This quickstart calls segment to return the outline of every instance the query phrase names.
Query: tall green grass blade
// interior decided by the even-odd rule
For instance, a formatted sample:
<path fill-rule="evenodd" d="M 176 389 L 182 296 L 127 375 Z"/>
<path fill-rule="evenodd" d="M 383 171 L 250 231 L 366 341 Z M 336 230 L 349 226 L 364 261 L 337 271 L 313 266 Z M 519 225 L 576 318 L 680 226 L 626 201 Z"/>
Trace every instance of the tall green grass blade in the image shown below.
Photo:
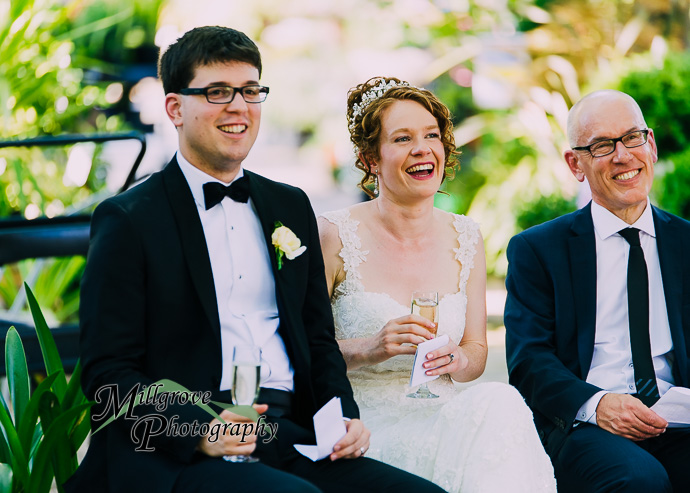
<path fill-rule="evenodd" d="M 78 417 L 73 426 L 69 436 L 70 443 L 74 451 L 78 450 L 81 446 L 89 434 L 91 429 L 90 422 L 90 413 L 87 409 Z M 93 405 L 93 402 L 88 402 L 89 408 Z"/>
<path fill-rule="evenodd" d="M 39 405 L 41 398 L 44 393 L 49 391 L 54 381 L 59 375 L 59 373 L 54 373 L 42 381 L 34 392 L 25 410 L 24 417 L 18 429 L 18 434 L 23 450 L 27 452 L 27 456 L 30 457 L 39 415 Z"/>
<path fill-rule="evenodd" d="M 90 407 L 89 403 L 72 408 L 66 411 L 54 419 L 49 427 L 44 431 L 44 439 L 40 444 L 34 460 L 33 467 L 35 470 L 44 471 L 51 466 L 52 457 L 64 436 L 62 432 L 70 426 L 74 419 Z M 52 475 L 48 478 L 40 474 L 34 474 L 30 479 L 29 483 L 26 489 L 26 493 L 48 493 L 52 482 Z M 66 478 L 62 480 L 57 480 L 58 474 L 56 471 L 56 480 L 60 485 L 73 473 L 73 469 Z"/>
<path fill-rule="evenodd" d="M 4 434 L 0 432 L 0 464 L 10 464 L 12 459 L 10 449 Z M 4 491 L 1 488 L 0 491 Z"/>
<path fill-rule="evenodd" d="M 4 464 L 0 463 L 0 492 L 7 492 L 11 491 L 12 481 L 12 469 L 8 464 Z"/>
<path fill-rule="evenodd" d="M 6 408 L 0 406 L 0 424 L 6 435 L 10 451 L 10 464 L 16 480 L 19 484 L 26 484 L 29 477 L 29 472 L 27 459 L 27 455 L 22 448 L 18 435 L 11 418 Z"/>
<path fill-rule="evenodd" d="M 78 360 L 67 386 L 66 392 L 62 401 L 62 405 L 65 409 L 73 407 L 73 405 L 82 403 L 85 401 L 85 397 L 81 388 L 81 377 L 82 369 L 80 360 Z"/>
<path fill-rule="evenodd" d="M 0 433 L 0 463 L 4 463 L 8 464 L 11 462 L 12 456 L 11 456 L 9 444 L 3 433 Z M 3 396 L 0 391 L 0 412 L 5 412 L 9 417 L 9 407 L 5 401 Z"/>
<path fill-rule="evenodd" d="M 51 392 L 46 392 L 41 397 L 39 404 L 39 413 L 44 433 L 44 441 L 47 439 L 50 432 L 58 437 L 53 446 L 53 451 L 51 454 L 51 461 L 57 484 L 63 484 L 76 469 L 78 465 L 76 455 L 71 449 L 71 444 L 68 437 L 68 432 L 71 430 L 73 422 L 78 416 L 74 416 L 71 421 L 65 421 L 59 426 L 53 426 L 58 420 L 62 416 L 66 414 L 63 410 L 57 396 Z M 40 445 L 37 454 L 40 453 Z"/>
<path fill-rule="evenodd" d="M 23 418 L 25 410 L 29 400 L 30 392 L 30 387 L 27 364 L 24 349 L 20 338 L 15 328 L 12 325 L 7 332 L 5 342 L 5 352 L 6 374 L 8 380 L 10 396 L 14 413 L 14 419 L 15 425 L 18 429 Z"/>
<path fill-rule="evenodd" d="M 27 298 L 34 322 L 43 356 L 47 374 L 50 375 L 56 372 L 63 372 L 56 380 L 53 387 L 58 398 L 61 399 L 65 394 L 67 385 L 63 367 L 54 339 L 33 293 L 27 284 L 24 282 Z"/>

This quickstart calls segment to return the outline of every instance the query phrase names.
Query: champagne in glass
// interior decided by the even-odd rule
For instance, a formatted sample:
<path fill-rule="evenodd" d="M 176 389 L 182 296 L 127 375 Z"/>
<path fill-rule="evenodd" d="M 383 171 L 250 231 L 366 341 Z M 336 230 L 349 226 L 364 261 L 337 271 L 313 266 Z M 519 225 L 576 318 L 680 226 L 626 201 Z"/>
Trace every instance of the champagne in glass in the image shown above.
<path fill-rule="evenodd" d="M 233 404 L 244 406 L 252 406 L 255 402 L 258 395 L 260 368 L 260 363 L 258 366 L 252 363 L 246 363 L 242 362 L 237 364 L 233 365 L 233 386 L 231 390 L 231 396 Z"/>
<path fill-rule="evenodd" d="M 413 297 L 412 302 L 412 313 L 420 316 L 436 324 L 438 323 L 438 310 L 437 293 L 433 292 L 434 293 L 422 293 L 424 296 Z M 436 325 L 433 329 L 428 329 L 432 334 L 436 335 L 437 327 Z M 413 294 L 420 294 L 418 291 Z"/>
<path fill-rule="evenodd" d="M 433 329 L 429 329 L 435 336 L 437 331 L 438 317 L 438 296 L 437 292 L 414 291 L 412 295 L 412 305 L 411 309 L 413 314 L 419 315 L 436 324 Z M 420 385 L 416 392 L 408 394 L 406 397 L 423 399 L 434 398 L 438 398 L 439 396 L 431 392 L 425 382 L 424 384 Z"/>
<path fill-rule="evenodd" d="M 260 382 L 261 358 L 261 350 L 258 346 L 246 345 L 239 345 L 234 347 L 232 364 L 233 366 L 233 382 L 231 392 L 232 403 L 235 405 L 252 406 L 258 397 Z M 241 462 L 250 463 L 259 461 L 259 459 L 249 455 L 225 455 L 224 459 L 231 462 Z"/>

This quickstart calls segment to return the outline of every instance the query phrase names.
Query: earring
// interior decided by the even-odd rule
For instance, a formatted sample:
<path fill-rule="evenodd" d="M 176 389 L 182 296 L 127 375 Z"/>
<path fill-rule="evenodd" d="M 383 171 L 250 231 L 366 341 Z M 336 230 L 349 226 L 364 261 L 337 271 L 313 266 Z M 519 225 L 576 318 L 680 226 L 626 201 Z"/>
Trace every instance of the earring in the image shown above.
<path fill-rule="evenodd" d="M 379 192 L 378 179 L 378 172 L 376 172 L 374 179 L 374 195 L 377 196 L 378 196 Z"/>

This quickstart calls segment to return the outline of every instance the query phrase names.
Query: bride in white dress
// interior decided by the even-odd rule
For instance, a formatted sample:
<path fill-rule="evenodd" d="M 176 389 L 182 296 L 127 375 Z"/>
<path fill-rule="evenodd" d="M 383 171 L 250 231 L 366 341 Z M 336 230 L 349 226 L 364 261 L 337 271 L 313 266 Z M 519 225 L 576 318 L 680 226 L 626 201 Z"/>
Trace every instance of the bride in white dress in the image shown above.
<path fill-rule="evenodd" d="M 487 356 L 485 290 L 486 277 L 482 238 L 477 224 L 465 216 L 450 214 L 433 207 L 434 196 L 446 175 L 453 170 L 455 149 L 448 109 L 431 93 L 393 78 L 375 78 L 350 90 L 348 101 L 348 119 L 351 137 L 358 153 L 357 167 L 365 173 L 361 186 L 374 200 L 321 216 L 319 222 L 327 278 L 339 343 L 348 366 L 349 375 L 362 417 L 373 434 L 366 455 L 427 478 L 449 491 L 467 493 L 556 492 L 552 466 L 538 438 L 530 411 L 515 388 L 503 383 L 481 383 L 460 391 L 453 382 L 471 382 L 483 373 Z M 439 292 L 438 335 L 448 334 L 452 342 L 429 354 L 428 374 L 442 376 L 428 385 L 439 399 L 411 399 L 406 397 L 415 344 L 433 337 L 428 329 L 434 325 L 410 312 L 411 292 L 421 290 Z M 363 186 L 374 181 L 374 192 Z"/>

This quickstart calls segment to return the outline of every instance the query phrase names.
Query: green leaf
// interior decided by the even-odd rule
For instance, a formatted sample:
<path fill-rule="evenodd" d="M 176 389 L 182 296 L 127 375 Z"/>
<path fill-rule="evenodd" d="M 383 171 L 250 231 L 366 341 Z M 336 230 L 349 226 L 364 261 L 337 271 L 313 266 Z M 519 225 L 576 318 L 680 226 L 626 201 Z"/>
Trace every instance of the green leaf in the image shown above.
<path fill-rule="evenodd" d="M 62 375 L 59 376 L 54 383 L 54 391 L 60 400 L 65 394 L 67 385 L 63 367 L 54 339 L 52 335 L 34 295 L 28 285 L 24 282 L 27 298 L 34 322 L 38 337 L 43 356 L 47 374 L 50 375 L 56 372 L 62 372 Z"/>
<path fill-rule="evenodd" d="M 76 451 L 80 448 L 90 431 L 90 414 L 88 410 L 86 410 L 79 416 L 78 416 L 69 434 L 69 438 L 72 449 Z M 94 402 L 90 401 L 85 403 L 90 407 L 93 406 Z"/>
<path fill-rule="evenodd" d="M 64 433 L 71 425 L 75 418 L 89 408 L 91 404 L 87 403 L 68 410 L 55 418 L 47 429 L 44 434 L 44 439 L 40 444 L 33 463 L 33 469 L 37 471 L 48 471 L 51 466 L 52 457 L 61 448 L 61 440 L 64 440 Z M 30 479 L 25 493 L 48 493 L 51 486 L 53 474 L 33 474 Z M 57 483 L 62 484 L 75 471 L 72 469 L 67 477 Z M 59 477 L 59 472 L 55 477 Z"/>
<path fill-rule="evenodd" d="M 18 434 L 23 450 L 27 452 L 27 456 L 31 458 L 31 451 L 35 435 L 35 429 L 41 425 L 38 424 L 39 408 L 39 404 L 43 394 L 49 391 L 54 381 L 58 377 L 59 373 L 54 373 L 42 381 L 35 390 L 25 410 L 24 417 L 18 429 Z"/>
<path fill-rule="evenodd" d="M 56 434 L 58 438 L 54 445 L 54 449 L 51 455 L 51 461 L 56 480 L 58 484 L 62 484 L 70 477 L 77 467 L 76 453 L 71 448 L 70 442 L 68 438 L 68 433 L 72 427 L 72 421 L 78 416 L 73 416 L 71 421 L 61 421 L 61 425 L 56 427 L 52 425 L 57 422 L 60 417 L 68 413 L 62 411 L 58 397 L 52 392 L 45 392 L 41 397 L 39 404 L 39 413 L 44 431 L 44 442 L 48 437 L 49 433 Z M 41 448 L 40 444 L 37 453 L 37 458 Z"/>
<path fill-rule="evenodd" d="M 79 360 L 69 380 L 67 391 L 63 400 L 63 408 L 67 409 L 81 405 L 88 402 L 91 406 L 96 403 L 92 401 L 88 401 L 82 390 L 80 385 L 81 373 L 81 364 Z M 83 415 L 79 416 L 75 422 L 69 435 L 71 444 L 74 450 L 78 450 L 90 432 L 90 415 L 86 410 Z"/>
<path fill-rule="evenodd" d="M 10 451 L 10 462 L 16 482 L 21 485 L 25 485 L 29 477 L 29 471 L 26 457 L 27 455 L 22 448 L 18 435 L 8 411 L 4 406 L 0 406 L 0 426 L 6 436 Z"/>
<path fill-rule="evenodd" d="M 0 432 L 0 463 L 4 463 L 8 464 L 11 462 L 12 456 L 10 452 L 10 448 L 7 440 L 4 434 Z M 0 391 L 0 413 L 3 412 L 9 416 L 9 408 L 3 397 Z"/>
<path fill-rule="evenodd" d="M 63 40 L 67 39 L 71 40 L 94 33 L 94 32 L 103 31 L 115 25 L 132 16 L 134 12 L 134 10 L 131 6 L 115 14 L 76 28 L 60 36 L 56 37 L 56 40 Z"/>
<path fill-rule="evenodd" d="M 38 413 L 40 417 L 42 427 L 45 429 L 49 428 L 53 421 L 62 414 L 62 409 L 58 398 L 54 392 L 48 390 L 41 395 L 38 404 Z"/>
<path fill-rule="evenodd" d="M 30 453 L 27 455 L 31 458 L 35 457 L 38 447 L 43 437 L 43 431 L 40 420 L 34 430 L 34 435 L 32 440 L 31 449 Z"/>
<path fill-rule="evenodd" d="M 6 375 L 8 379 L 10 398 L 13 406 L 15 426 L 18 428 L 24 415 L 24 411 L 29 400 L 30 390 L 27 364 L 24 349 L 20 338 L 15 328 L 13 326 L 8 329 L 5 341 Z"/>
<path fill-rule="evenodd" d="M 0 464 L 8 464 L 12 462 L 12 457 L 9 446 L 5 437 L 3 433 L 0 433 Z"/>
<path fill-rule="evenodd" d="M 63 408 L 67 409 L 72 407 L 76 404 L 84 403 L 85 397 L 81 388 L 81 375 L 82 369 L 80 360 L 78 360 L 74 370 L 70 378 L 62 403 Z"/>
<path fill-rule="evenodd" d="M 4 492 L 8 492 L 11 490 L 12 480 L 12 471 L 11 467 L 7 464 L 0 463 L 0 491 Z"/>

